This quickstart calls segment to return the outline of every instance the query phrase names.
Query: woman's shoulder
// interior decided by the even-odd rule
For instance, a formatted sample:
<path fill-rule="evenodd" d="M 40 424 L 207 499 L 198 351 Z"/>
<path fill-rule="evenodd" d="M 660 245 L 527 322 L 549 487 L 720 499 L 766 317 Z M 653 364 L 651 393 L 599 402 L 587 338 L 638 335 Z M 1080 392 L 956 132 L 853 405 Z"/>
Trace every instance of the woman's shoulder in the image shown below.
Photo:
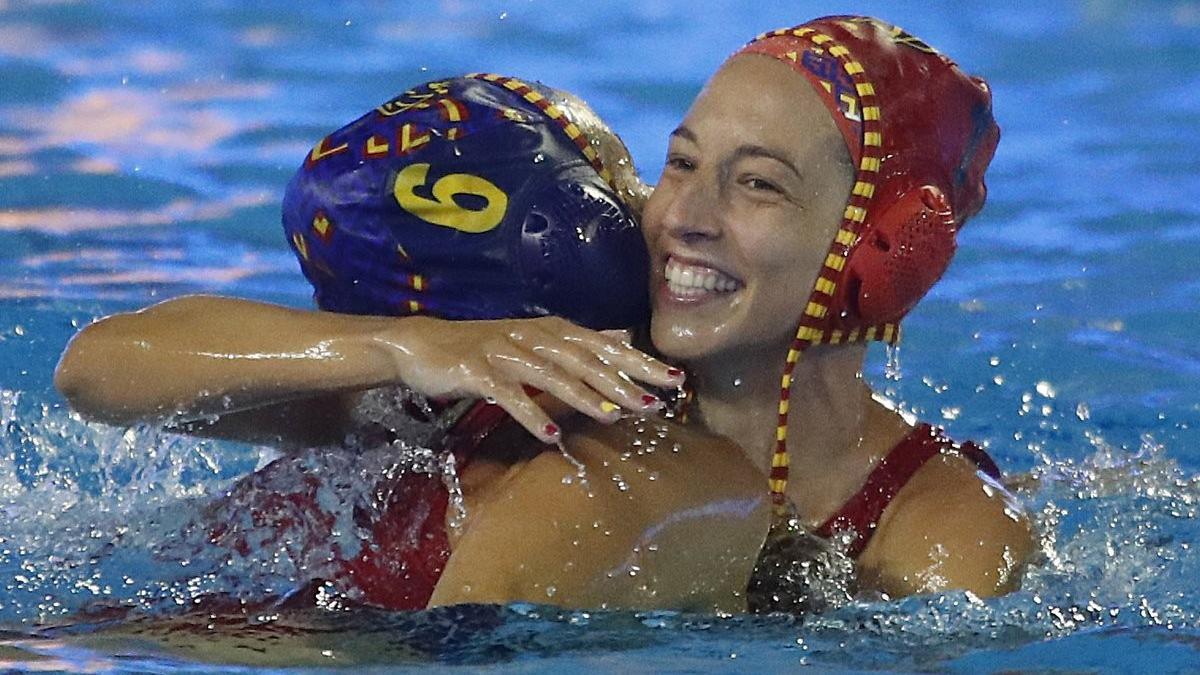
<path fill-rule="evenodd" d="M 470 601 L 504 602 L 521 599 L 578 606 L 662 607 L 728 611 L 744 609 L 743 591 L 768 527 L 769 509 L 765 480 L 735 446 L 719 438 L 649 418 L 624 420 L 609 426 L 585 420 L 564 424 L 563 441 L 494 474 L 487 497 L 478 502 L 435 593 L 434 604 Z"/>
<path fill-rule="evenodd" d="M 556 499 L 581 500 L 580 509 L 617 509 L 629 516 L 655 518 L 676 510 L 723 499 L 757 501 L 765 495 L 766 478 L 735 443 L 698 428 L 658 417 L 630 417 L 611 424 L 600 424 L 580 416 L 564 424 L 563 440 L 560 446 L 544 446 L 504 472 L 502 480 L 509 483 L 519 481 L 527 493 L 556 494 Z"/>
<path fill-rule="evenodd" d="M 883 590 L 899 595 L 954 589 L 969 590 L 980 595 L 997 595 L 1018 587 L 1021 570 L 1033 551 L 1033 529 L 1019 500 L 1003 486 L 995 466 L 983 450 L 971 443 L 955 443 L 937 429 L 921 424 L 896 447 L 903 451 L 903 443 L 921 447 L 928 455 L 895 496 L 879 521 L 876 533 L 860 559 L 861 569 Z"/>

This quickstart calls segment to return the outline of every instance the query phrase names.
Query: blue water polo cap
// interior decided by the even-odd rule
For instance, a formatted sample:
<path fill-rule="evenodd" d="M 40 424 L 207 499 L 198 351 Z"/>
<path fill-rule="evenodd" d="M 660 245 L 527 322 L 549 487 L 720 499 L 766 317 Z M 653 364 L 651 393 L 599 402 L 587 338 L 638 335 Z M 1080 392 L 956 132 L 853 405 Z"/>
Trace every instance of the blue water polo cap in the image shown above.
<path fill-rule="evenodd" d="M 648 320 L 648 253 L 636 222 L 607 179 L 609 174 L 588 138 L 541 92 L 515 79 L 491 75 L 471 75 L 420 84 L 326 137 L 314 147 L 287 187 L 283 202 L 283 226 L 321 310 L 357 314 L 390 315 L 426 314 L 451 319 L 521 318 L 555 314 L 594 329 L 623 328 Z"/>

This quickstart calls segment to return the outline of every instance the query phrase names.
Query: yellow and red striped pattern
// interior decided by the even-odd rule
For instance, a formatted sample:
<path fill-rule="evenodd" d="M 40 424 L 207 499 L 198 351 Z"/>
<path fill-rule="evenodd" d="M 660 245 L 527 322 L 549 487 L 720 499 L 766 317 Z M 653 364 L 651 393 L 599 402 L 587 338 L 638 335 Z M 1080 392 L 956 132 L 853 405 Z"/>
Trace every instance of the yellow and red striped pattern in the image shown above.
<path fill-rule="evenodd" d="M 899 339 L 899 327 L 893 323 L 848 331 L 825 330 L 833 299 L 850 252 L 858 242 L 875 190 L 882 159 L 883 140 L 880 107 L 873 84 L 868 80 L 865 70 L 848 49 L 834 38 L 811 27 L 802 26 L 763 33 L 752 42 L 779 36 L 795 37 L 812 43 L 837 59 L 855 86 L 861 104 L 863 143 L 854 185 L 839 229 L 833 240 L 800 320 L 798 329 L 784 364 L 777 416 L 777 426 L 768 485 L 778 515 L 786 512 L 786 491 L 789 474 L 789 460 L 787 445 L 789 403 L 793 374 L 802 352 L 814 344 L 836 344 L 878 340 L 894 345 Z"/>
<path fill-rule="evenodd" d="M 485 73 L 472 73 L 465 77 L 483 80 L 503 87 L 519 95 L 525 100 L 536 107 L 547 117 L 556 123 L 576 146 L 604 180 L 616 190 L 611 174 L 605 166 L 591 140 L 554 104 L 527 84 L 515 78 Z"/>

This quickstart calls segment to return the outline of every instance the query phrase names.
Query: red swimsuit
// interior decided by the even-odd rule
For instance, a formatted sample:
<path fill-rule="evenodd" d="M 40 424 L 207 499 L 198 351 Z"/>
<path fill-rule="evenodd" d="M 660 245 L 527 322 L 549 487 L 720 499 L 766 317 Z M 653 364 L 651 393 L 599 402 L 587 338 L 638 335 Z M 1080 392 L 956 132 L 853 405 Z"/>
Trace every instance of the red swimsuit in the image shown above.
<path fill-rule="evenodd" d="M 366 602 L 393 609 L 417 609 L 425 606 L 450 554 L 444 523 L 448 496 L 441 480 L 411 474 L 412 485 L 396 492 L 400 499 L 389 505 L 385 517 L 372 529 L 378 546 L 365 552 L 347 568 L 355 578 Z M 861 488 L 832 516 L 815 531 L 818 536 L 829 538 L 837 533 L 849 531 L 854 535 L 848 552 L 855 558 L 865 549 L 884 511 L 896 495 L 928 460 L 942 453 L 962 455 L 975 463 L 981 471 L 998 480 L 1001 475 L 997 466 L 984 450 L 971 443 L 956 444 L 930 425 L 922 423 L 890 451 L 869 475 Z M 497 406 L 476 406 L 457 424 L 446 448 L 456 453 L 461 464 L 489 432 L 508 418 Z"/>
<path fill-rule="evenodd" d="M 1001 471 L 985 451 L 972 443 L 955 444 L 940 431 L 927 424 L 921 424 L 895 446 L 873 469 L 858 492 L 848 499 L 841 508 L 815 530 L 815 534 L 827 539 L 840 532 L 850 532 L 853 536 L 848 553 L 856 559 L 866 547 L 872 536 L 883 513 L 892 500 L 927 461 L 939 454 L 959 454 L 974 462 L 982 472 L 997 480 L 1001 479 Z"/>
<path fill-rule="evenodd" d="M 369 604 L 390 609 L 424 609 L 451 553 L 446 528 L 446 513 L 449 503 L 449 493 L 441 477 L 424 474 L 405 474 L 395 487 L 382 516 L 372 527 L 372 545 L 364 546 L 358 558 L 348 562 L 344 568 L 362 594 L 361 600 Z M 462 471 L 482 441 L 509 418 L 501 407 L 479 402 L 459 419 L 445 439 L 444 451 L 455 455 L 458 471 Z"/>
<path fill-rule="evenodd" d="M 307 548 L 323 551 L 324 563 L 308 570 L 349 592 L 358 602 L 393 610 L 425 609 L 451 553 L 445 522 L 450 495 L 441 476 L 434 473 L 406 472 L 391 481 L 382 481 L 376 491 L 387 496 L 374 518 L 359 524 L 370 532 L 356 556 L 344 557 L 334 540 L 336 514 L 323 510 L 311 482 L 319 479 L 311 473 L 296 481 L 285 465 L 269 467 L 243 480 L 225 500 L 224 513 L 248 513 L 258 533 L 251 535 L 265 550 L 267 542 L 303 539 Z M 921 425 L 900 442 L 871 472 L 861 489 L 815 532 L 826 539 L 839 532 L 851 531 L 854 535 L 849 553 L 856 558 L 865 548 L 888 504 L 924 463 L 940 453 L 958 453 L 972 460 L 987 474 L 998 479 L 1000 472 L 985 451 L 970 443 L 957 445 L 928 425 Z M 477 403 L 448 432 L 443 447 L 454 454 L 460 472 L 484 438 L 510 418 L 498 406 Z M 236 538 L 228 538 L 224 521 L 212 528 L 212 541 L 249 554 L 245 529 Z"/>

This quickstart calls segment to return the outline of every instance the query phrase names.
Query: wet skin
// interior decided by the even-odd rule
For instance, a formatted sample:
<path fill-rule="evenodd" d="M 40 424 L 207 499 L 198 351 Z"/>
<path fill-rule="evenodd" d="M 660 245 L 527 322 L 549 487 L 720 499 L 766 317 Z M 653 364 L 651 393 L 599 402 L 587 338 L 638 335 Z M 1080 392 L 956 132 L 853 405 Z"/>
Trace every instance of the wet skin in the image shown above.
<path fill-rule="evenodd" d="M 699 361 L 745 358 L 778 360 L 781 347 L 791 341 L 800 307 L 813 284 L 853 183 L 852 161 L 832 118 L 809 84 L 780 62 L 758 55 L 735 59 L 715 74 L 670 139 L 665 169 L 645 209 L 642 225 L 652 256 L 652 340 L 664 355 L 696 365 Z M 669 265 L 700 274 L 715 272 L 734 281 L 733 289 L 679 292 L 666 276 Z"/>

